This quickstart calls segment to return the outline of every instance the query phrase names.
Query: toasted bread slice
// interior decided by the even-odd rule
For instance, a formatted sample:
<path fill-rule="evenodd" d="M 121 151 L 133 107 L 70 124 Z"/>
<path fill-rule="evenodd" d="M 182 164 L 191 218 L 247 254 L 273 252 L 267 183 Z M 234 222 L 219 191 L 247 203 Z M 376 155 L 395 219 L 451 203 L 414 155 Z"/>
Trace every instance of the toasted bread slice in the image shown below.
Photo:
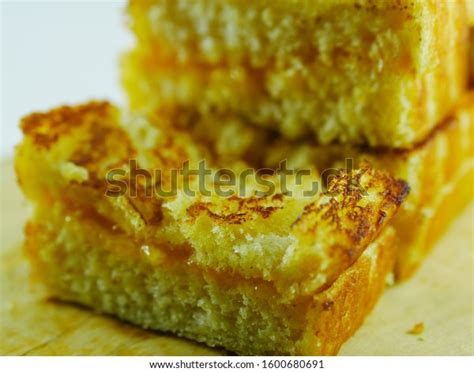
<path fill-rule="evenodd" d="M 46 285 L 51 297 L 81 304 L 148 329 L 171 332 L 213 346 L 220 346 L 242 355 L 327 355 L 336 354 L 343 342 L 355 332 L 383 290 L 386 277 L 391 270 L 395 255 L 394 234 L 391 228 L 386 229 L 366 249 L 353 265 L 343 272 L 329 288 L 316 294 L 296 296 L 292 301 L 285 300 L 269 281 L 243 279 L 240 275 L 210 269 L 206 270 L 172 253 L 154 249 L 141 249 L 131 236 L 115 232 L 89 215 L 70 210 L 66 204 L 56 204 L 37 210 L 37 215 L 26 227 L 26 249 L 32 264 L 34 277 Z"/>
<path fill-rule="evenodd" d="M 188 6 L 173 0 L 131 0 L 129 6 L 130 22 L 137 39 L 136 47 L 124 57 L 123 80 L 133 109 L 143 109 L 170 116 L 176 125 L 193 126 L 198 122 L 226 126 L 240 121 L 276 131 L 289 140 L 311 138 L 322 144 L 333 142 L 402 148 L 409 148 L 421 140 L 452 111 L 465 90 L 467 75 L 467 13 L 464 0 L 368 1 L 343 0 L 335 1 L 199 0 Z"/>
<path fill-rule="evenodd" d="M 94 102 L 81 106 L 60 108 L 44 114 L 33 114 L 21 121 L 25 139 L 17 149 L 16 168 L 19 182 L 25 193 L 34 202 L 36 212 L 27 231 L 29 238 L 28 251 L 39 274 L 49 285 L 55 296 L 85 304 L 146 327 L 172 331 L 214 345 L 221 345 L 240 353 L 264 353 L 307 354 L 334 353 L 345 339 L 356 329 L 380 292 L 393 260 L 392 231 L 384 228 L 392 219 L 407 193 L 407 185 L 384 172 L 366 168 L 336 174 L 327 191 L 309 197 L 296 193 L 292 196 L 279 190 L 270 195 L 256 197 L 253 189 L 249 195 L 224 197 L 215 193 L 190 195 L 179 185 L 172 197 L 148 192 L 147 183 L 134 183 L 133 172 L 142 173 L 154 167 L 172 172 L 174 166 L 200 155 L 199 146 L 194 146 L 185 133 L 160 132 L 149 146 L 140 146 L 119 126 L 122 120 L 117 109 L 105 102 Z M 124 193 L 112 192 L 117 183 L 111 182 L 113 172 L 118 172 L 129 189 Z M 186 286 L 192 278 L 204 292 L 189 292 Z M 132 168 L 130 159 L 138 159 L 149 168 Z M 229 286 L 234 288 L 232 298 L 227 299 Z M 325 320 L 338 321 L 329 328 Z M 275 307 L 267 308 L 268 301 L 275 301 Z M 123 287 L 113 281 L 130 283 Z M 243 322 L 246 316 L 254 321 Z M 252 338 L 256 328 L 260 333 Z M 344 319 L 336 319 L 344 312 Z"/>
<path fill-rule="evenodd" d="M 256 197 L 252 188 L 244 195 L 236 194 L 225 198 L 213 190 L 209 195 L 199 192 L 191 196 L 183 189 L 177 188 L 175 195 L 168 197 L 161 196 L 155 186 L 151 191 L 141 184 L 136 185 L 130 160 L 147 156 L 148 167 L 138 169 L 169 171 L 181 166 L 199 152 L 192 153 L 192 143 L 188 141 L 185 133 L 161 133 L 156 141 L 167 145 L 162 151 L 155 141 L 149 153 L 135 146 L 120 125 L 117 109 L 106 103 L 92 103 L 84 106 L 60 108 L 45 114 L 33 114 L 23 120 L 24 142 L 17 150 L 17 170 L 19 181 L 27 195 L 34 200 L 47 203 L 56 195 L 66 203 L 93 210 L 112 224 L 139 237 L 145 245 L 168 245 L 201 266 L 236 272 L 247 278 L 261 278 L 279 283 L 284 287 L 296 283 L 305 291 L 314 291 L 328 285 L 343 271 L 352 264 L 392 217 L 407 194 L 408 188 L 404 181 L 395 180 L 386 173 L 365 168 L 346 173 L 340 172 L 325 193 L 320 192 L 313 196 L 298 194 L 288 196 L 288 190 L 275 190 L 272 195 Z M 122 171 L 121 179 L 129 183 L 130 187 L 125 194 L 105 196 L 114 186 L 109 177 L 115 169 Z M 166 176 L 156 181 L 165 189 Z"/>

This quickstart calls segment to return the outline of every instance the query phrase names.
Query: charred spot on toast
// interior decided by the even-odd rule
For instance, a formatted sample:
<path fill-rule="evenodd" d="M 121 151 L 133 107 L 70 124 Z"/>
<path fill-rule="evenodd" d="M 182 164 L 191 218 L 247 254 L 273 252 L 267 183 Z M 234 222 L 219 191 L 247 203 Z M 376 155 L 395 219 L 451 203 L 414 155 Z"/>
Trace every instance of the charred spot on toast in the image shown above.
<path fill-rule="evenodd" d="M 392 215 L 408 194 L 410 188 L 405 181 L 395 179 L 387 172 L 373 169 L 367 164 L 362 164 L 360 169 L 349 172 L 339 170 L 328 186 L 328 190 L 320 195 L 316 200 L 306 205 L 302 213 L 293 224 L 293 228 L 303 233 L 312 233 L 318 228 L 318 222 L 324 222 L 332 225 L 339 230 L 343 229 L 345 224 L 352 226 L 357 225 L 356 234 L 352 234 L 355 243 L 367 234 L 370 226 L 381 226 L 388 215 Z M 371 193 L 369 202 L 362 203 L 367 192 Z M 377 223 L 373 225 L 369 223 L 375 218 Z"/>
<path fill-rule="evenodd" d="M 229 224 L 242 224 L 248 221 L 259 218 L 268 219 L 275 211 L 282 209 L 284 205 L 283 200 L 283 195 L 279 193 L 269 197 L 261 197 L 253 196 L 244 198 L 233 196 L 223 200 L 223 203 L 219 204 L 211 202 L 197 202 L 187 208 L 187 215 L 193 220 L 204 214 L 216 221 Z"/>
<path fill-rule="evenodd" d="M 76 106 L 62 106 L 46 112 L 39 112 L 30 114 L 22 119 L 20 125 L 24 135 L 32 139 L 34 144 L 47 150 L 58 141 L 60 137 L 68 133 L 74 128 L 83 126 L 91 120 L 99 122 L 109 117 L 113 107 L 109 102 L 103 101 L 92 101 L 85 104 Z"/>
<path fill-rule="evenodd" d="M 119 126 L 117 109 L 110 103 L 106 101 L 92 101 L 82 105 L 74 106 L 62 106 L 43 113 L 33 113 L 22 119 L 20 126 L 25 135 L 38 150 L 54 153 L 57 158 L 57 162 L 69 162 L 88 171 L 88 179 L 81 183 L 95 189 L 103 189 L 106 185 L 105 175 L 107 171 L 116 168 L 125 168 L 129 160 L 137 156 L 136 152 L 127 133 Z M 65 146 L 55 148 L 64 141 Z M 78 183 L 70 179 L 69 183 Z"/>
<path fill-rule="evenodd" d="M 317 199 L 305 206 L 303 212 L 292 225 L 292 232 L 309 245 L 315 244 L 323 238 L 327 245 L 327 255 L 346 264 L 350 264 L 354 262 L 367 246 L 378 234 L 387 221 L 395 214 L 408 192 L 409 188 L 405 182 L 395 179 L 386 172 L 375 170 L 364 164 L 362 168 L 349 172 L 340 170 L 329 186 L 328 191 L 319 195 Z"/>
<path fill-rule="evenodd" d="M 334 305 L 334 301 L 330 301 L 328 300 L 323 302 L 322 303 L 322 307 L 323 311 L 328 311 L 332 309 Z"/>

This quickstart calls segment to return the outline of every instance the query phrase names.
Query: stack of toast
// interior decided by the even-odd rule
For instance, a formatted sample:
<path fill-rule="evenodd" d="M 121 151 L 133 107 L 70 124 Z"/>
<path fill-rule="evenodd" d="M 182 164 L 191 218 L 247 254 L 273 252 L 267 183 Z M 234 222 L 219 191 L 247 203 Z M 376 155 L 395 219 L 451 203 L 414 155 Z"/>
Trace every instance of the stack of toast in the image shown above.
<path fill-rule="evenodd" d="M 452 219 L 472 198 L 474 119 L 474 93 L 469 92 L 469 24 L 467 0 L 418 0 L 250 1 L 242 0 L 130 0 L 126 15 L 137 42 L 122 58 L 122 75 L 130 106 L 122 110 L 110 103 L 95 101 L 26 116 L 21 123 L 24 139 L 17 149 L 16 170 L 19 184 L 34 206 L 34 214 L 27 224 L 25 249 L 32 263 L 33 275 L 46 285 L 52 297 L 81 304 L 149 329 L 165 331 L 245 355 L 332 355 L 357 330 L 387 285 L 411 276 Z"/>

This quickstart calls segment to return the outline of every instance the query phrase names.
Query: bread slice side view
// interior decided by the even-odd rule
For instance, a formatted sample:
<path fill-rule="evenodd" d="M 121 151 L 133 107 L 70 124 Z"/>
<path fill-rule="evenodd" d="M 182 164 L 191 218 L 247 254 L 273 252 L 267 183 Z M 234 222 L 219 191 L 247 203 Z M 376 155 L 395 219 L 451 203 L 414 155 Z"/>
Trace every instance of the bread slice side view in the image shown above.
<path fill-rule="evenodd" d="M 71 210 L 62 211 L 64 205 L 49 205 L 48 208 L 36 209 L 38 213 L 27 227 L 26 249 L 31 261 L 35 278 L 46 284 L 51 297 L 84 305 L 148 329 L 171 332 L 213 346 L 219 346 L 243 355 L 327 355 L 336 354 L 343 342 L 355 332 L 383 290 L 386 276 L 390 273 L 395 257 L 393 229 L 387 229 L 370 245 L 351 267 L 341 274 L 329 288 L 316 294 L 298 297 L 291 302 L 285 302 L 269 282 L 258 280 L 245 280 L 238 276 L 202 269 L 165 253 L 141 250 L 129 235 L 115 234 L 96 221 Z"/>
<path fill-rule="evenodd" d="M 432 128 L 450 113 L 465 89 L 467 72 L 467 13 L 464 1 L 306 1 L 230 1 L 200 0 L 195 2 L 158 0 L 152 1 L 131 0 L 129 8 L 130 22 L 137 39 L 136 48 L 124 57 L 123 80 L 133 109 L 144 109 L 170 115 L 176 124 L 193 126 L 198 121 L 228 125 L 240 120 L 277 131 L 289 139 L 314 138 L 320 143 L 337 142 L 407 148 L 422 140 Z"/>
<path fill-rule="evenodd" d="M 335 354 L 343 341 L 354 332 L 382 290 L 386 275 L 391 271 L 394 256 L 393 231 L 386 227 L 409 191 L 405 183 L 391 178 L 388 174 L 367 169 L 338 174 L 327 193 L 320 193 L 312 199 L 285 196 L 224 198 L 214 195 L 207 199 L 179 195 L 169 198 L 144 195 L 139 186 L 137 195 L 106 196 L 108 171 L 112 169 L 128 170 L 130 159 L 144 157 L 141 149 L 119 125 L 121 120 L 117 109 L 107 103 L 93 102 L 82 106 L 57 108 L 48 113 L 29 115 L 21 124 L 26 138 L 17 150 L 16 167 L 19 182 L 26 195 L 35 204 L 35 213 L 27 229 L 27 250 L 37 274 L 50 288 L 53 296 L 86 305 L 148 328 L 170 331 L 213 345 L 219 345 L 239 353 L 264 354 Z M 180 148 L 162 133 L 159 137 L 167 144 L 156 156 L 155 163 L 162 166 L 176 160 Z M 358 180 L 365 193 L 352 186 Z M 176 142 L 187 140 L 173 134 Z"/>

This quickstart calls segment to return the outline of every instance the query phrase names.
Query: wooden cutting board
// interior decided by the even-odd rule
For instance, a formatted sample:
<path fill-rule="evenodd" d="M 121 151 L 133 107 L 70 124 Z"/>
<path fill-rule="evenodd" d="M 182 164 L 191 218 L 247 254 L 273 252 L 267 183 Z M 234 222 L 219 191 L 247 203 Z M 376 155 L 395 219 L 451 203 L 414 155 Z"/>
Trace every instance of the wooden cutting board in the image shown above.
<path fill-rule="evenodd" d="M 28 264 L 21 253 L 22 231 L 24 222 L 28 215 L 28 206 L 16 185 L 11 162 L 5 161 L 0 164 L 1 209 L 0 232 L 0 297 L 1 301 L 0 320 L 0 355 L 222 355 L 224 351 L 214 349 L 167 334 L 145 331 L 106 316 L 99 315 L 78 306 L 45 300 L 44 294 L 28 280 Z M 474 202 L 452 224 L 446 235 L 442 238 L 417 274 L 409 281 L 388 289 L 374 310 L 356 334 L 343 347 L 339 355 L 474 355 L 474 311 L 473 307 L 474 233 Z M 407 333 L 414 325 L 423 322 L 424 330 L 419 336 Z"/>

